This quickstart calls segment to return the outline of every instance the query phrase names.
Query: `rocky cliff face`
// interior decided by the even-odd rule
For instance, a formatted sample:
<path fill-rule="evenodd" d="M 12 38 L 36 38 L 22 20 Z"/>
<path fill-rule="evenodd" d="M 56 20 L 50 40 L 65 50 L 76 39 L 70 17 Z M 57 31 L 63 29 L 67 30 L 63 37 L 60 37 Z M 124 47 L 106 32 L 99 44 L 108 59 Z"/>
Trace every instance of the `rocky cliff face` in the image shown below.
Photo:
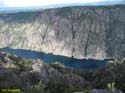
<path fill-rule="evenodd" d="M 93 6 L 87 7 L 69 7 L 65 8 L 51 9 L 43 11 L 31 12 L 19 13 L 5 14 L 1 14 L 0 17 L 0 42 L 1 40 L 0 47 L 5 47 L 17 48 L 26 49 L 40 51 L 47 53 L 52 53 L 58 55 L 63 55 L 71 57 L 80 58 L 91 58 L 95 59 L 114 58 L 124 58 L 125 56 L 125 6 L 119 6 L 121 5 L 117 6 L 99 6 L 91 7 Z"/>

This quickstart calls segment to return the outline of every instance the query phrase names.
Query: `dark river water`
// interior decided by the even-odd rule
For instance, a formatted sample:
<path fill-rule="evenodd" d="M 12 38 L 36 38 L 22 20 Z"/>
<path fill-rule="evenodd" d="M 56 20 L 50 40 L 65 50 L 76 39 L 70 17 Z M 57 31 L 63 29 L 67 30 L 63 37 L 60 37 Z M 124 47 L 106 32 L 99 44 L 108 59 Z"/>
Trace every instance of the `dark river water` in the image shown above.
<path fill-rule="evenodd" d="M 4 48 L 0 48 L 0 51 L 8 52 L 8 53 L 16 55 L 19 57 L 21 57 L 33 59 L 40 59 L 47 63 L 50 63 L 59 62 L 65 65 L 66 66 L 75 68 L 80 69 L 94 69 L 102 67 L 110 60 L 112 59 L 99 60 L 87 59 L 77 59 L 64 56 L 56 55 L 50 54 L 52 53 L 47 54 L 42 52 L 34 51 L 19 49 Z"/>

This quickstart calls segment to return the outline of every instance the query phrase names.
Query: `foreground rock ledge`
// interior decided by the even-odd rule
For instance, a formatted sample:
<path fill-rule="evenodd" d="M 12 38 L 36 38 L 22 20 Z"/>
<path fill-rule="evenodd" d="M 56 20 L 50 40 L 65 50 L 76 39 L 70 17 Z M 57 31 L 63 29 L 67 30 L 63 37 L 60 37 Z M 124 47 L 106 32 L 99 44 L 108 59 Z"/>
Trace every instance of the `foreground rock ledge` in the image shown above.
<path fill-rule="evenodd" d="M 115 76 L 119 73 L 121 74 L 117 76 L 120 76 L 118 81 L 120 82 L 124 82 L 124 64 L 125 66 L 124 61 L 120 63 L 120 61 L 116 66 L 116 62 L 114 65 L 114 67 L 112 63 L 107 64 L 106 68 L 103 68 L 99 70 L 90 72 L 89 70 L 85 71 L 86 70 L 79 70 L 71 68 L 68 68 L 63 65 L 59 63 L 53 64 L 45 64 L 43 61 L 39 60 L 35 60 L 22 58 L 2 52 L 0 52 L 0 89 L 7 88 L 17 88 L 21 89 L 25 93 L 33 93 L 30 91 L 37 91 L 34 93 L 55 93 L 55 91 L 59 91 L 57 93 L 101 93 L 112 93 L 111 91 L 114 91 L 111 89 L 115 89 L 115 91 L 114 93 L 123 93 L 123 92 L 117 89 L 113 86 L 112 86 L 110 90 L 106 88 L 104 89 L 96 89 L 96 87 L 94 86 L 98 86 L 99 83 L 101 88 L 102 87 L 101 83 L 102 84 L 107 82 L 109 78 L 112 78 L 112 73 L 114 77 Z M 109 70 L 111 72 L 108 77 L 107 74 L 107 70 L 109 74 Z M 94 79 L 91 82 L 91 78 L 96 78 Z M 121 63 L 121 67 L 119 69 L 119 67 Z M 77 92 L 81 90 L 82 92 Z M 117 70 L 118 72 L 118 73 L 116 72 Z M 104 82 L 101 81 L 104 80 Z M 123 70 L 118 70 L 121 69 Z M 117 67 L 118 65 L 118 69 Z M 114 72 L 115 70 L 115 74 Z"/>

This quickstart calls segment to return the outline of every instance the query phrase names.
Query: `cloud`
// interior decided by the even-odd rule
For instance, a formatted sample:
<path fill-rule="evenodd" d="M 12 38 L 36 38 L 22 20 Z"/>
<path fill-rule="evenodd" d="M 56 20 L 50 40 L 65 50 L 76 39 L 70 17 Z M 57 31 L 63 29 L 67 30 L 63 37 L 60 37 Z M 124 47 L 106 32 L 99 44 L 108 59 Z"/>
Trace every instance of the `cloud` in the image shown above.
<path fill-rule="evenodd" d="M 2 1 L 0 1 L 0 7 L 3 7 L 4 6 L 4 2 Z"/>
<path fill-rule="evenodd" d="M 33 6 L 37 6 L 46 5 L 57 4 L 61 4 L 74 3 L 84 3 L 88 2 L 86 3 L 91 2 L 99 2 L 103 0 L 3 0 L 4 4 L 5 5 L 9 7 L 20 7 Z"/>
<path fill-rule="evenodd" d="M 120 1 L 120 2 L 125 0 L 0 0 L 0 8 L 1 6 L 4 7 L 2 6 L 7 7 L 21 7 L 36 6 L 40 6 L 49 5 L 58 4 L 62 4 L 77 3 L 91 3 L 95 2 L 108 1 L 106 2 L 113 1 L 113 2 Z"/>

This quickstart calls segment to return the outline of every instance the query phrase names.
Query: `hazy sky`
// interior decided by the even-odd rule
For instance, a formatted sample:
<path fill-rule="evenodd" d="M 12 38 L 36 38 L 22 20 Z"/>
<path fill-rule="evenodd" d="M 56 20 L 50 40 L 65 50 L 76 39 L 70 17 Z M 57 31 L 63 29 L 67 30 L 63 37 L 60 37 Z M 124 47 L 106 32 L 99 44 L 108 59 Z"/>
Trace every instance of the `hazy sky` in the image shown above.
<path fill-rule="evenodd" d="M 35 6 L 47 5 L 56 4 L 60 4 L 75 3 L 89 3 L 94 2 L 109 1 L 124 1 L 122 0 L 0 0 L 0 7 L 4 7 L 2 6 L 7 7 L 20 7 Z"/>

